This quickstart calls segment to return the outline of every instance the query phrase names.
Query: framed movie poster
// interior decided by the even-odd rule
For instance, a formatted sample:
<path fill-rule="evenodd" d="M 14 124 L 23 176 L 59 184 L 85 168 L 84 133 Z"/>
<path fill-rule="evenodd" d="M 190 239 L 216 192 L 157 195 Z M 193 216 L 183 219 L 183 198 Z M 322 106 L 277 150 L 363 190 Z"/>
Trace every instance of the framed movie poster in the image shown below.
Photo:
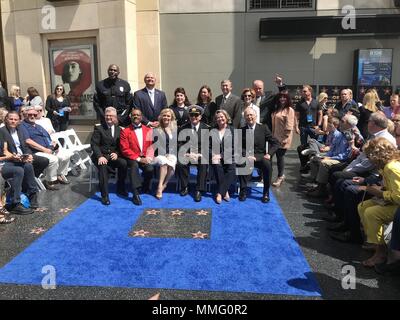
<path fill-rule="evenodd" d="M 72 110 L 70 114 L 70 119 L 96 119 L 96 113 L 93 108 L 93 94 L 95 90 L 95 72 L 94 45 L 89 45 L 71 46 L 50 48 L 50 59 L 51 79 L 52 93 L 58 84 L 63 84 L 66 94 L 70 100 Z"/>
<path fill-rule="evenodd" d="M 392 69 L 392 65 L 393 49 L 360 49 L 355 51 L 355 57 L 354 84 L 358 86 L 391 86 Z"/>

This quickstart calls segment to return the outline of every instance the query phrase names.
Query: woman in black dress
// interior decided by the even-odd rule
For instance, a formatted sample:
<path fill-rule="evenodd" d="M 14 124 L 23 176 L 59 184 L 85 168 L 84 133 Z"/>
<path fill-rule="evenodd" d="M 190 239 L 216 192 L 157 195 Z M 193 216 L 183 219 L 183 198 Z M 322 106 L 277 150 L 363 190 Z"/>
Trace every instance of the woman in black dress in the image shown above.
<path fill-rule="evenodd" d="M 67 130 L 69 121 L 69 114 L 71 110 L 69 98 L 66 96 L 64 86 L 61 84 L 57 85 L 53 94 L 48 96 L 46 102 L 47 117 L 50 119 L 56 132 L 63 131 Z"/>

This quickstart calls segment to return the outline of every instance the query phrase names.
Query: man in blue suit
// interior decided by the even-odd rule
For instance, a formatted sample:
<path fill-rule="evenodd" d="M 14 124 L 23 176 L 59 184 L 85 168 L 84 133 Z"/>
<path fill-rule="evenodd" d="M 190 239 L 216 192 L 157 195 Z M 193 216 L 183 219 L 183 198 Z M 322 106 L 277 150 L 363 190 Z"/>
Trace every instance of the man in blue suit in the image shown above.
<path fill-rule="evenodd" d="M 142 89 L 135 92 L 133 100 L 135 108 L 139 109 L 142 112 L 143 120 L 142 120 L 145 125 L 155 128 L 159 125 L 158 121 L 158 117 L 162 109 L 168 107 L 166 96 L 164 92 L 155 88 L 156 80 L 156 76 L 152 73 L 147 73 L 144 78 L 144 80 L 146 87 Z"/>

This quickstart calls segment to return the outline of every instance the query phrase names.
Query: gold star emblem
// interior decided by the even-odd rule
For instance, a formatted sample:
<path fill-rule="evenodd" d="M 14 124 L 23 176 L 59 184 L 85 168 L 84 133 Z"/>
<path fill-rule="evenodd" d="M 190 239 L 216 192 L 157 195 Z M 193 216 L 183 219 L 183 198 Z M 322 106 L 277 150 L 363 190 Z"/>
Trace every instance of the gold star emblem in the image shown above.
<path fill-rule="evenodd" d="M 72 209 L 67 207 L 68 208 L 63 208 L 59 210 L 59 213 L 69 213 L 67 212 L 72 211 Z"/>
<path fill-rule="evenodd" d="M 135 237 L 144 237 L 148 234 L 151 233 L 143 230 L 138 230 L 140 231 L 134 231 L 132 236 Z"/>
<path fill-rule="evenodd" d="M 184 212 L 180 210 L 173 210 L 175 211 L 171 211 L 171 215 L 174 216 L 181 216 Z"/>
<path fill-rule="evenodd" d="M 146 215 L 156 215 L 160 213 L 160 211 L 156 210 L 148 210 L 147 212 L 146 210 Z"/>
<path fill-rule="evenodd" d="M 207 233 L 203 233 L 200 231 L 196 232 L 198 233 L 192 233 L 193 239 L 206 239 L 204 238 L 208 236 L 208 234 Z"/>
<path fill-rule="evenodd" d="M 208 211 L 202 210 L 201 211 L 197 211 L 196 214 L 198 216 L 207 216 L 208 215 Z"/>
<path fill-rule="evenodd" d="M 46 231 L 47 230 L 41 227 L 39 227 L 32 229 L 30 232 L 30 234 L 34 234 L 38 235 Z"/>

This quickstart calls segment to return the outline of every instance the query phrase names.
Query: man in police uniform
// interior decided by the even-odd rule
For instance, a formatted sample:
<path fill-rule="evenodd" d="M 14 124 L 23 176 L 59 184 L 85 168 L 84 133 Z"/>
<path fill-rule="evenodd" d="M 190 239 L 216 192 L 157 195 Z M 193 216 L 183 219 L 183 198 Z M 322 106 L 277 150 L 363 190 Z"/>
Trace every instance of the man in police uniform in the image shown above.
<path fill-rule="evenodd" d="M 95 125 L 93 134 L 91 140 L 91 147 L 93 151 L 92 160 L 97 167 L 99 172 L 99 186 L 101 193 L 101 201 L 103 205 L 109 205 L 110 203 L 108 189 L 108 175 L 109 169 L 118 169 L 117 194 L 127 197 L 128 195 L 125 188 L 125 178 L 127 174 L 127 161 L 121 157 L 120 148 L 120 133 L 121 129 L 118 125 L 117 114 L 115 107 L 106 107 L 105 112 L 104 123 Z"/>
<path fill-rule="evenodd" d="M 96 91 L 93 100 L 94 107 L 102 122 L 104 122 L 105 110 L 107 106 L 112 106 L 117 110 L 118 121 L 121 126 L 128 126 L 130 123 L 130 112 L 133 106 L 131 88 L 128 82 L 119 78 L 120 70 L 118 65 L 111 64 L 108 69 L 108 73 L 109 77 L 101 81 L 96 84 Z"/>
<path fill-rule="evenodd" d="M 195 105 L 189 106 L 189 112 L 190 122 L 182 126 L 179 131 L 179 137 L 186 136 L 186 140 L 179 143 L 179 148 L 177 168 L 177 175 L 181 187 L 180 194 L 182 196 L 186 196 L 189 192 L 188 183 L 189 185 L 190 165 L 192 164 L 197 166 L 197 174 L 196 191 L 194 197 L 195 201 L 197 202 L 201 201 L 202 193 L 206 191 L 206 182 L 208 165 L 201 163 L 203 158 L 203 162 L 208 163 L 209 149 L 208 147 L 202 147 L 202 139 L 208 139 L 209 126 L 201 121 L 202 116 L 204 111 L 202 107 Z"/>

